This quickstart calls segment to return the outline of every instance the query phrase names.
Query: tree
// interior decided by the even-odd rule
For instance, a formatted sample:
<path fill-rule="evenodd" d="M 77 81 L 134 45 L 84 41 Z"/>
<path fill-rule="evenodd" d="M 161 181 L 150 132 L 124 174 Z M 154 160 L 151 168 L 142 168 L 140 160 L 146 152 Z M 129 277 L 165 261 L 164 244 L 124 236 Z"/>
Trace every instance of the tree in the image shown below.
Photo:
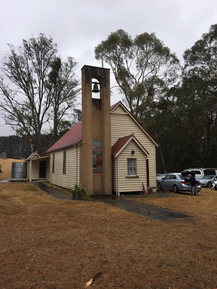
<path fill-rule="evenodd" d="M 74 109 L 73 112 L 73 119 L 72 124 L 73 126 L 81 122 L 82 122 L 82 111 L 79 109 Z"/>
<path fill-rule="evenodd" d="M 210 26 L 209 33 L 205 33 L 203 34 L 201 39 L 196 42 L 191 48 L 185 51 L 183 56 L 185 61 L 185 71 L 189 70 L 194 69 L 194 72 L 198 74 L 201 78 L 207 78 L 217 80 L 217 24 Z"/>
<path fill-rule="evenodd" d="M 54 68 L 53 64 L 56 58 L 57 48 L 57 44 L 53 42 L 53 38 L 47 38 L 44 34 L 40 34 L 38 38 L 31 38 L 29 41 L 23 40 L 22 46 L 16 48 L 10 44 L 9 46 L 10 50 L 8 56 L 5 57 L 2 64 L 2 69 L 3 75 L 0 80 L 0 91 L 2 95 L 0 103 L 0 107 L 4 115 L 6 124 L 8 124 L 15 130 L 18 135 L 25 136 L 32 148 L 32 151 L 40 149 L 40 137 L 45 123 L 49 122 L 51 117 L 50 112 L 51 108 L 55 102 L 56 95 L 61 95 L 61 100 L 58 104 L 58 100 L 57 112 L 59 108 L 61 118 L 62 114 L 60 104 L 71 101 L 74 95 L 70 89 L 70 85 L 73 81 L 73 89 L 76 82 L 68 79 L 65 81 L 60 81 L 67 73 L 74 77 L 73 68 L 74 62 L 71 66 L 67 63 L 61 64 L 56 79 L 57 81 L 51 85 L 51 79 L 53 79 L 50 74 Z M 71 107 L 71 102 L 69 107 Z"/>
<path fill-rule="evenodd" d="M 199 166 L 206 167 L 211 162 L 210 149 L 213 143 L 217 136 L 217 125 L 216 102 L 215 98 L 213 98 L 209 92 L 210 88 L 213 94 L 214 87 L 210 85 L 208 81 L 199 77 L 194 75 L 190 77 L 184 77 L 182 85 L 178 88 L 173 91 L 173 94 L 177 97 L 176 104 L 176 123 L 178 123 L 182 130 L 182 136 L 185 135 L 185 139 L 191 140 L 192 145 L 194 148 L 194 153 L 196 161 L 195 166 Z"/>
<path fill-rule="evenodd" d="M 192 138 L 197 148 L 199 159 L 202 166 L 206 165 L 209 159 L 210 150 L 217 137 L 217 81 L 217 24 L 211 26 L 208 33 L 203 34 L 201 39 L 196 42 L 191 48 L 185 51 L 184 56 L 185 64 L 183 76 L 182 95 L 181 99 L 186 101 L 185 114 L 190 124 L 189 129 Z"/>
<path fill-rule="evenodd" d="M 53 113 L 53 119 L 54 123 L 53 127 L 54 135 L 54 141 L 57 141 L 59 137 L 58 134 L 58 126 L 61 126 L 64 122 L 67 123 L 67 120 L 62 120 L 68 110 L 73 107 L 75 98 L 80 90 L 77 86 L 78 86 L 79 82 L 75 77 L 75 70 L 77 63 L 73 61 L 73 57 L 68 57 L 67 62 L 63 63 L 58 56 L 51 64 L 52 69 L 49 75 L 49 88 L 51 92 L 52 96 L 52 101 L 53 105 L 52 109 Z"/>
<path fill-rule="evenodd" d="M 174 54 L 171 53 L 168 47 L 164 46 L 163 42 L 158 39 L 153 32 L 152 34 L 144 33 L 136 36 L 134 40 L 123 30 L 118 30 L 118 31 L 110 34 L 107 40 L 101 42 L 95 49 L 95 56 L 97 60 L 103 59 L 111 68 L 121 92 L 124 96 L 131 112 L 139 122 L 144 117 L 146 105 L 155 98 L 167 90 L 168 86 L 172 85 L 177 78 L 180 68 L 179 61 Z"/>

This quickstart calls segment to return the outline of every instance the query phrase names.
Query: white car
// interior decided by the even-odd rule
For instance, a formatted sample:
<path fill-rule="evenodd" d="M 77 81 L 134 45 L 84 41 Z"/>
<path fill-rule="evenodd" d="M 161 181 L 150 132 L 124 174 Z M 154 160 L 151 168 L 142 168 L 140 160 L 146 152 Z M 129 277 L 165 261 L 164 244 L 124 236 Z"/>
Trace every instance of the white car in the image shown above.
<path fill-rule="evenodd" d="M 199 180 L 201 184 L 202 187 L 205 187 L 212 188 L 213 183 L 216 181 L 217 181 L 217 175 L 206 175 L 204 178 L 200 179 Z"/>
<path fill-rule="evenodd" d="M 212 187 L 213 189 L 217 190 L 217 180 L 213 182 Z"/>

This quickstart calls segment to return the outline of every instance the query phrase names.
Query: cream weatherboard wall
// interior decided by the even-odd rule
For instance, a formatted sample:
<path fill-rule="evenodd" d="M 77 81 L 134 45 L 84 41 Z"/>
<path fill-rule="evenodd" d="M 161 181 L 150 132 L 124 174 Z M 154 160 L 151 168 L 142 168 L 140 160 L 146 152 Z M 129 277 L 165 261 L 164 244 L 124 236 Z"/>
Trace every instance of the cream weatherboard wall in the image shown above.
<path fill-rule="evenodd" d="M 143 182 L 145 186 L 147 189 L 146 182 L 146 156 L 139 146 L 132 140 L 121 152 L 117 157 L 113 159 L 114 163 L 113 170 L 114 168 L 113 175 L 113 190 L 118 195 L 122 192 L 129 192 L 142 191 L 143 189 L 142 183 L 143 185 Z M 132 159 L 132 158 L 136 159 L 137 167 L 137 172 L 136 176 L 128 176 L 127 167 L 127 160 L 128 158 Z M 131 153 L 132 150 L 134 150 L 134 154 Z"/>
<path fill-rule="evenodd" d="M 156 188 L 156 148 L 157 144 L 154 141 L 145 131 L 130 115 L 121 105 L 119 105 L 113 109 L 111 113 L 111 146 L 113 146 L 119 138 L 134 134 L 134 135 L 148 152 L 149 153 L 147 157 L 149 161 L 149 188 Z M 144 163 L 146 167 L 146 161 L 143 157 Z M 126 163 L 125 166 L 126 169 Z M 117 171 L 116 174 L 117 177 Z"/>
<path fill-rule="evenodd" d="M 75 147 L 71 147 L 64 150 L 55 151 L 50 154 L 50 182 L 55 185 L 70 189 L 74 187 L 75 184 L 81 185 L 81 149 L 80 145 Z M 66 170 L 64 174 L 63 172 L 63 155 L 65 151 L 66 153 Z M 53 165 L 53 155 L 55 155 L 54 168 L 54 173 L 52 169 Z"/>

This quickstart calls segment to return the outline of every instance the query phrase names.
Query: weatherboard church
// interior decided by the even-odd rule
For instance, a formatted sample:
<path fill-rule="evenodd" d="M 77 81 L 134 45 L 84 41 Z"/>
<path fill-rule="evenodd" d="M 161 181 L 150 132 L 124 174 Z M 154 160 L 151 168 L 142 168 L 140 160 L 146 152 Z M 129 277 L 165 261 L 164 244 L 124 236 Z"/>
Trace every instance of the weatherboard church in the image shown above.
<path fill-rule="evenodd" d="M 41 157 L 36 153 L 32 154 L 27 160 L 27 178 L 30 182 L 36 180 L 43 180 L 64 188 L 73 188 L 75 184 L 84 186 L 87 190 L 89 194 L 101 194 L 108 195 L 143 191 L 143 185 L 146 189 L 156 188 L 156 150 L 157 144 L 132 115 L 124 105 L 120 102 L 110 106 L 110 70 L 106 68 L 94 67 L 85 65 L 82 69 L 82 122 L 74 126 L 67 132 L 51 147 L 47 151 L 45 156 Z M 99 92 L 100 98 L 94 98 L 95 92 Z"/>

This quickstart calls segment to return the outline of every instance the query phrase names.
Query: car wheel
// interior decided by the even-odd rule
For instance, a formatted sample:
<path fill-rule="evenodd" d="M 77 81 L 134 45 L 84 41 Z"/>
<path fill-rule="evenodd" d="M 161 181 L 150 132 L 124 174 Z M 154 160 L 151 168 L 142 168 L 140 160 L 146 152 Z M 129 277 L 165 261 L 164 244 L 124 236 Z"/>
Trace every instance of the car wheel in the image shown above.
<path fill-rule="evenodd" d="M 207 185 L 208 188 L 212 188 L 212 183 L 210 182 L 208 182 Z"/>
<path fill-rule="evenodd" d="M 178 193 L 179 191 L 178 187 L 175 185 L 173 187 L 173 191 L 174 193 Z"/>
<path fill-rule="evenodd" d="M 161 184 L 159 183 L 158 182 L 157 187 L 160 191 L 161 190 L 163 189 Z"/>
<path fill-rule="evenodd" d="M 217 186 L 215 186 L 214 189 L 217 190 Z"/>

